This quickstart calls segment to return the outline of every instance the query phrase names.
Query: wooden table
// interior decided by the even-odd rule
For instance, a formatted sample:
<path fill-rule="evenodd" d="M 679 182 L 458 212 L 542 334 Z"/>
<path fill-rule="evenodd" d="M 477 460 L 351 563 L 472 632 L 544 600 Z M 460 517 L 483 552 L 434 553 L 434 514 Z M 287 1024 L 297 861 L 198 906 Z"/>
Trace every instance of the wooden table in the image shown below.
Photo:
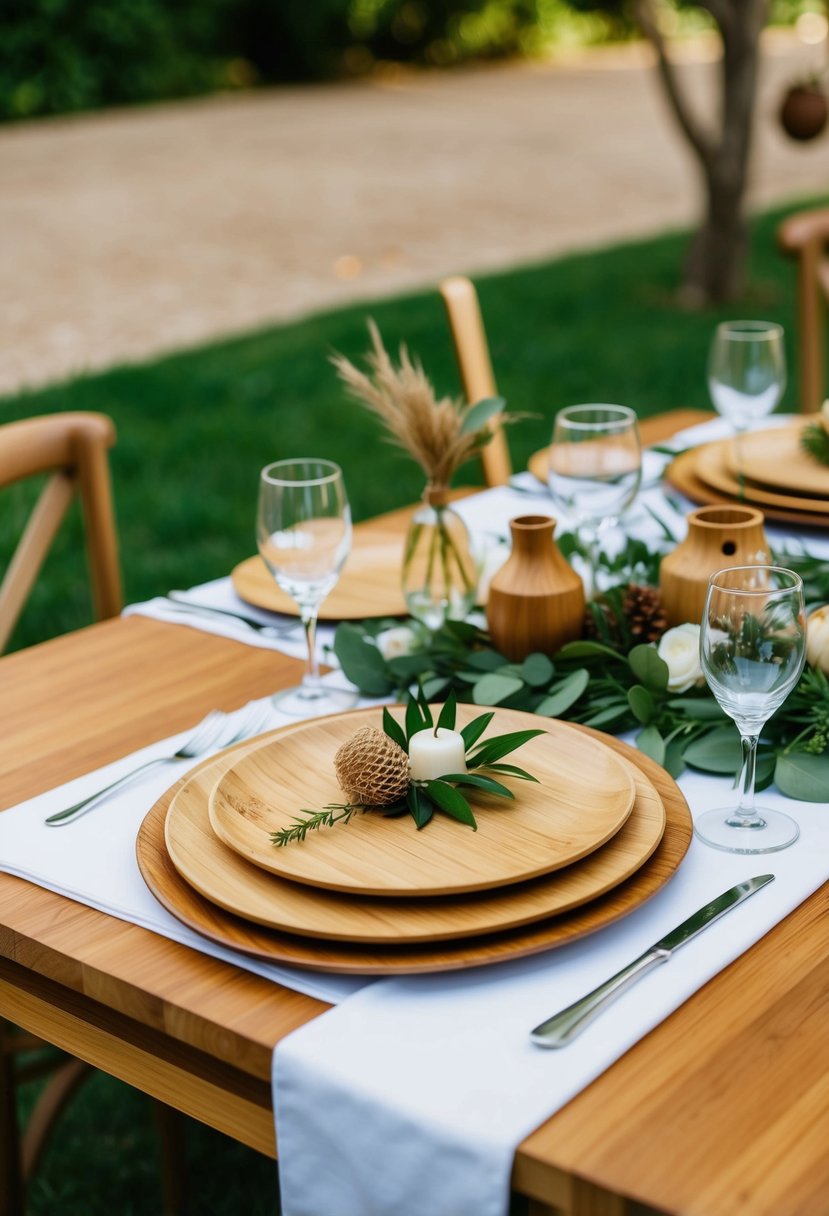
<path fill-rule="evenodd" d="M 513 1189 L 529 1199 L 532 1212 L 622 1216 L 632 1199 L 659 1211 L 696 1216 L 825 1216 L 829 1205 L 829 888 L 824 888 L 697 994 L 517 1149 Z M 271 1055 L 276 1041 L 326 1008 L 317 1001 L 0 873 L 0 1015 L 265 1154 L 275 1154 L 270 1086 Z M 286 657 L 181 627 L 134 617 L 100 624 L 0 660 L 0 807 L 5 808 L 190 725 L 210 707 L 233 708 L 297 679 L 299 664 Z"/>

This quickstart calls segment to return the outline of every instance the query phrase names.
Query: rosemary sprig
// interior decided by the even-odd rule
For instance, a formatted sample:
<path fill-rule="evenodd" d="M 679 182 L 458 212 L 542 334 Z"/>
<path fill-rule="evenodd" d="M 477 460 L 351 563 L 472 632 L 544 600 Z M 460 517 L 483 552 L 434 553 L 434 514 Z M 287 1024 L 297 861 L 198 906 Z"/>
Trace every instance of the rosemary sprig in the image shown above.
<path fill-rule="evenodd" d="M 339 822 L 347 823 L 356 812 L 367 810 L 363 804 L 329 804 L 321 810 L 301 809 L 300 814 L 306 818 L 292 820 L 290 826 L 270 834 L 271 843 L 282 848 L 293 841 L 304 841 L 308 832 L 324 827 L 330 827 Z"/>

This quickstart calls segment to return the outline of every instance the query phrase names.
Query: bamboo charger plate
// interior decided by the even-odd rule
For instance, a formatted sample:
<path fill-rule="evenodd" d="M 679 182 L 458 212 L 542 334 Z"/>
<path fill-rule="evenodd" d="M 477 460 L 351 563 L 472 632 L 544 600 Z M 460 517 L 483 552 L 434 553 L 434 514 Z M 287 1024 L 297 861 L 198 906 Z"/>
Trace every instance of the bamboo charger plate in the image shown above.
<path fill-rule="evenodd" d="M 478 823 L 477 832 L 437 813 L 426 830 L 418 832 L 407 815 L 392 819 L 378 814 L 356 814 L 347 825 L 310 832 L 305 840 L 277 849 L 270 834 L 289 826 L 303 808 L 316 809 L 345 801 L 332 764 L 336 750 L 363 726 L 382 727 L 381 709 L 375 707 L 303 722 L 288 734 L 263 740 L 234 762 L 216 783 L 207 806 L 213 830 L 222 842 L 261 868 L 299 883 L 362 895 L 404 896 L 439 896 L 487 889 L 527 880 L 572 864 L 607 842 L 624 824 L 634 804 L 635 788 L 629 767 L 600 741 L 580 736 L 569 724 L 515 710 L 499 709 L 481 741 L 502 733 L 542 727 L 544 734 L 529 741 L 515 753 L 516 761 L 539 781 L 506 780 L 516 794 L 513 802 L 474 790 L 465 791 Z M 458 727 L 476 717 L 479 707 L 458 706 Z"/>
<path fill-rule="evenodd" d="M 167 811 L 164 830 L 167 852 L 178 873 L 205 898 L 237 916 L 277 930 L 333 940 L 395 944 L 466 937 L 512 928 L 567 911 L 605 893 L 629 877 L 653 854 L 665 830 L 666 814 L 662 800 L 647 776 L 630 764 L 637 792 L 634 807 L 626 823 L 606 845 L 579 862 L 552 875 L 508 887 L 502 891 L 434 899 L 360 899 L 283 880 L 251 864 L 221 843 L 212 832 L 207 811 L 209 794 L 228 767 L 251 747 L 250 742 L 198 767 L 174 795 Z M 290 733 L 295 727 L 281 728 Z"/>
<path fill-rule="evenodd" d="M 727 459 L 729 471 L 737 478 L 740 474 L 754 482 L 789 495 L 810 497 L 815 496 L 826 504 L 829 499 L 829 469 L 810 457 L 800 446 L 800 436 L 807 419 L 801 419 L 789 426 L 754 432 L 741 436 L 738 457 L 734 445 L 729 444 Z"/>
<path fill-rule="evenodd" d="M 798 510 L 807 511 L 817 515 L 824 514 L 829 518 L 829 495 L 823 499 L 808 497 L 803 494 L 785 494 L 757 484 L 750 479 L 742 479 L 730 471 L 735 462 L 733 444 L 731 439 L 710 444 L 697 451 L 696 467 L 697 475 L 705 482 L 714 488 L 763 507 L 779 507 L 785 510 Z"/>
<path fill-rule="evenodd" d="M 666 470 L 665 478 L 672 486 L 691 500 L 703 505 L 724 503 L 732 504 L 736 501 L 747 502 L 747 498 L 738 492 L 728 493 L 718 490 L 708 484 L 697 472 L 697 455 L 703 449 L 690 449 L 673 460 Z M 763 506 L 765 518 L 781 522 L 794 523 L 800 526 L 809 526 L 825 528 L 827 524 L 827 513 L 819 514 L 801 510 L 785 509 L 776 506 Z"/>
<path fill-rule="evenodd" d="M 673 779 L 656 763 L 622 742 L 584 726 L 573 729 L 603 740 L 606 746 L 629 760 L 653 783 L 667 811 L 664 835 L 652 856 L 625 882 L 586 905 L 533 925 L 456 942 L 394 946 L 349 944 L 312 939 L 279 932 L 247 922 L 212 904 L 182 879 L 171 862 L 164 843 L 164 819 L 172 798 L 189 778 L 182 779 L 158 800 L 143 822 L 137 840 L 137 861 L 144 879 L 154 896 L 180 921 L 207 938 L 231 949 L 276 963 L 340 973 L 384 975 L 409 974 L 456 970 L 530 955 L 577 940 L 626 916 L 657 892 L 676 872 L 689 846 L 692 835 L 692 821 L 688 805 Z"/>
<path fill-rule="evenodd" d="M 381 616 L 401 616 L 408 613 L 401 586 L 401 572 L 403 560 L 404 535 L 401 531 L 360 535 L 355 529 L 353 545 L 337 584 L 321 604 L 319 619 L 331 621 Z M 261 557 L 254 556 L 237 565 L 230 574 L 235 592 L 246 602 L 264 609 L 296 616 L 299 610 L 295 602 L 278 587 Z"/>

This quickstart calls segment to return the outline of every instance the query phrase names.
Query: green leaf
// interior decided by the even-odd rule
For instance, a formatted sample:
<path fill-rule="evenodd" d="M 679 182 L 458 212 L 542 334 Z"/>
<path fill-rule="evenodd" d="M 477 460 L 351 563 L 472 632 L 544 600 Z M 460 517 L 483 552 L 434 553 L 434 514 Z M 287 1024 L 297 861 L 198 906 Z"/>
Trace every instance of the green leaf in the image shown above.
<path fill-rule="evenodd" d="M 627 703 L 619 702 L 617 706 L 612 706 L 602 710 L 588 718 L 584 719 L 584 724 L 591 727 L 599 729 L 626 716 L 630 708 Z"/>
<path fill-rule="evenodd" d="M 661 765 L 663 765 L 666 757 L 666 744 L 656 726 L 648 725 L 636 737 L 636 744 L 638 749 Z"/>
<path fill-rule="evenodd" d="M 498 760 L 520 747 L 533 738 L 546 733 L 543 729 L 530 729 L 493 737 L 482 744 L 478 752 L 468 759 L 468 764 L 474 767 L 487 766 L 493 762 Z"/>
<path fill-rule="evenodd" d="M 416 785 L 411 785 L 405 797 L 411 814 L 419 830 L 426 826 L 434 814 L 434 806 L 428 797 Z"/>
<path fill-rule="evenodd" d="M 425 670 L 430 670 L 434 664 L 431 656 L 425 653 L 397 656 L 386 661 L 388 669 L 401 681 L 408 681 Z"/>
<path fill-rule="evenodd" d="M 405 751 L 407 751 L 407 741 L 405 733 L 403 729 L 392 716 L 388 709 L 384 706 L 383 713 L 383 727 L 385 734 L 401 747 Z"/>
<path fill-rule="evenodd" d="M 727 721 L 727 716 L 713 697 L 705 698 L 695 697 L 687 697 L 673 698 L 666 703 L 669 708 L 678 710 L 683 716 L 695 721 Z"/>
<path fill-rule="evenodd" d="M 502 702 L 522 688 L 524 684 L 520 678 L 509 676 L 503 676 L 495 672 L 491 672 L 481 677 L 474 686 L 472 693 L 474 703 L 478 705 L 496 705 Z"/>
<path fill-rule="evenodd" d="M 445 692 L 450 683 L 449 677 L 437 676 L 424 681 L 422 686 L 424 694 L 428 700 L 437 699 Z"/>
<path fill-rule="evenodd" d="M 377 647 L 365 639 L 357 626 L 347 623 L 341 623 L 336 630 L 333 647 L 345 677 L 357 686 L 363 694 L 374 696 L 384 696 L 392 692 L 395 686 L 386 663 Z"/>
<path fill-rule="evenodd" d="M 648 689 L 654 691 L 664 691 L 667 687 L 669 676 L 669 667 L 659 656 L 655 647 L 649 644 L 642 644 L 633 648 L 628 655 L 628 662 L 635 676 Z"/>
<path fill-rule="evenodd" d="M 563 714 L 576 702 L 586 689 L 589 683 L 589 672 L 584 668 L 578 668 L 553 686 L 549 694 L 536 708 L 536 713 L 550 717 L 557 717 Z"/>
<path fill-rule="evenodd" d="M 538 779 L 523 769 L 512 765 L 500 763 L 491 763 L 484 766 L 488 772 L 497 772 L 500 774 L 512 776 L 519 779 L 540 783 Z"/>
<path fill-rule="evenodd" d="M 780 791 L 789 797 L 804 801 L 817 802 L 829 802 L 829 755 L 815 755 L 795 752 L 778 756 L 774 776 L 775 783 Z"/>
<path fill-rule="evenodd" d="M 414 697 L 409 696 L 406 707 L 405 718 L 406 736 L 408 741 L 415 734 L 424 729 L 428 724 L 424 720 L 419 704 Z"/>
<path fill-rule="evenodd" d="M 460 434 L 465 435 L 478 431 L 494 416 L 503 412 L 506 404 L 505 399 L 500 397 L 490 397 L 481 399 L 468 409 L 464 416 Z"/>
<path fill-rule="evenodd" d="M 477 741 L 483 733 L 491 721 L 494 716 L 494 710 L 478 716 L 466 726 L 462 728 L 461 732 L 465 745 L 465 750 L 468 751 Z"/>
<path fill-rule="evenodd" d="M 453 818 L 470 826 L 477 831 L 477 825 L 471 807 L 465 798 L 452 786 L 441 780 L 432 780 L 426 783 L 426 792 L 428 796 L 437 807 Z"/>
<path fill-rule="evenodd" d="M 673 739 L 666 746 L 663 766 L 669 774 L 675 779 L 681 775 L 685 768 L 684 753 L 684 741 L 680 739 Z"/>
<path fill-rule="evenodd" d="M 691 743 L 685 748 L 684 757 L 687 764 L 704 771 L 732 775 L 738 772 L 741 764 L 742 754 L 739 734 L 735 726 L 729 725 L 713 729 Z"/>
<path fill-rule="evenodd" d="M 466 785 L 476 787 L 493 794 L 511 799 L 515 797 L 514 793 L 507 787 L 498 781 L 480 774 L 467 773 L 446 775 L 443 780 L 459 785 Z"/>
<path fill-rule="evenodd" d="M 567 659 L 576 659 L 606 657 L 611 657 L 617 661 L 622 659 L 620 653 L 612 648 L 601 643 L 586 640 L 567 643 L 556 653 L 556 658 Z"/>
<path fill-rule="evenodd" d="M 501 668 L 507 664 L 506 658 L 493 650 L 476 651 L 468 655 L 465 660 L 468 667 L 478 671 L 494 671 Z"/>
<path fill-rule="evenodd" d="M 630 708 L 637 720 L 645 726 L 652 721 L 655 714 L 655 703 L 649 691 L 641 685 L 635 685 L 628 690 L 627 697 Z"/>
<path fill-rule="evenodd" d="M 454 730 L 456 721 L 457 699 L 455 692 L 452 690 L 446 700 L 439 715 L 437 724 L 438 728 L 444 728 L 450 730 Z"/>
<path fill-rule="evenodd" d="M 758 752 L 755 769 L 755 791 L 759 792 L 770 786 L 774 778 L 777 757 L 774 751 L 770 749 L 763 752 Z"/>
<path fill-rule="evenodd" d="M 554 673 L 554 666 L 550 659 L 542 653 L 532 653 L 524 660 L 520 667 L 520 675 L 524 682 L 533 687 L 542 687 L 549 683 Z"/>
<path fill-rule="evenodd" d="M 432 727 L 434 723 L 432 714 L 424 693 L 422 687 L 418 688 L 417 700 L 424 722 L 428 727 Z"/>

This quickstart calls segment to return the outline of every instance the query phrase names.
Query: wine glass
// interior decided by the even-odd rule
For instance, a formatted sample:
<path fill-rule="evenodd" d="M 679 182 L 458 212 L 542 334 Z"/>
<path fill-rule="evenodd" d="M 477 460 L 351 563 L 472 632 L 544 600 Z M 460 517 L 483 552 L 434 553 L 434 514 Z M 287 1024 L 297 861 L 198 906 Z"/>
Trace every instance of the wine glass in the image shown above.
<path fill-rule="evenodd" d="M 734 321 L 718 324 L 712 341 L 708 361 L 708 383 L 710 395 L 717 412 L 729 422 L 735 431 L 737 439 L 756 421 L 769 415 L 779 403 L 786 385 L 786 366 L 783 327 L 776 323 L 763 321 Z"/>
<path fill-rule="evenodd" d="M 591 594 L 595 580 L 596 549 L 601 531 L 614 526 L 636 497 L 641 479 L 641 447 L 637 416 L 630 407 L 608 404 L 584 404 L 563 408 L 556 416 L 549 459 L 548 483 L 552 496 L 585 539 Z"/>
<path fill-rule="evenodd" d="M 759 565 L 728 568 L 713 574 L 709 582 L 700 635 L 701 666 L 712 693 L 725 713 L 733 719 L 740 733 L 742 750 L 738 806 L 708 811 L 695 822 L 695 833 L 706 843 L 724 851 L 749 854 L 777 851 L 793 843 L 800 833 L 796 821 L 778 811 L 754 806 L 756 752 L 760 731 L 770 716 L 779 708 L 798 681 L 804 665 L 806 632 L 802 581 L 796 573 L 779 567 Z"/>
<path fill-rule="evenodd" d="M 327 459 L 284 459 L 268 465 L 260 472 L 257 520 L 257 540 L 259 552 L 278 586 L 296 602 L 305 631 L 308 654 L 307 668 L 300 686 L 277 692 L 272 699 L 275 707 L 288 714 L 304 717 L 331 713 L 354 704 L 357 695 L 321 684 L 315 641 L 319 606 L 335 585 L 351 547 L 351 516 L 341 468 Z"/>

